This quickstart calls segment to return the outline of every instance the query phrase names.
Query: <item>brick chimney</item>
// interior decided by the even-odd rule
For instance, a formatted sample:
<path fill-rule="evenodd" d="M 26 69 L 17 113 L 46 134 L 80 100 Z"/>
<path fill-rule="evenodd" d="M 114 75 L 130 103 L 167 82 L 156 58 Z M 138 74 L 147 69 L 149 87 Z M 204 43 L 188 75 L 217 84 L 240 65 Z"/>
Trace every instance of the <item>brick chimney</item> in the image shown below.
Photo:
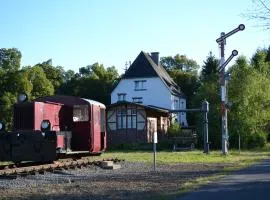
<path fill-rule="evenodd" d="M 154 62 L 158 67 L 159 65 L 159 52 L 151 52 L 151 57 Z"/>

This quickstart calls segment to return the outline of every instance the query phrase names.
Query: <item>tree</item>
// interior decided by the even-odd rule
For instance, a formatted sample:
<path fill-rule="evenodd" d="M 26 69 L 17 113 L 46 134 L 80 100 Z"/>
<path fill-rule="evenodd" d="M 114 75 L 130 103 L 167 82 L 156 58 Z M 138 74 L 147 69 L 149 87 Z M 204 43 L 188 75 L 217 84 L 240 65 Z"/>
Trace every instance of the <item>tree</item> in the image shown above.
<path fill-rule="evenodd" d="M 2 48 L 1 50 L 0 48 L 0 112 L 1 120 L 2 120 L 6 123 L 7 129 L 10 129 L 12 124 L 12 114 L 13 104 L 16 103 L 18 94 L 22 92 L 23 91 L 28 91 L 32 88 L 31 87 L 28 83 L 29 82 L 25 76 L 19 71 L 20 66 L 21 56 L 22 56 L 20 51 L 14 48 L 10 49 L 6 49 Z"/>
<path fill-rule="evenodd" d="M 263 74 L 267 74 L 270 75 L 270 62 L 268 61 L 268 57 L 270 53 L 270 46 L 269 49 L 258 49 L 255 53 L 251 59 L 251 63 L 252 67 L 253 67 L 259 72 Z"/>
<path fill-rule="evenodd" d="M 70 94 L 96 100 L 101 102 L 105 104 L 110 104 L 110 94 L 115 84 L 119 77 L 118 73 L 115 67 L 111 67 L 105 68 L 102 64 L 94 63 L 94 64 L 83 67 L 79 69 L 79 74 L 75 74 L 72 78 L 63 85 L 60 90 L 62 94 L 70 95 Z"/>
<path fill-rule="evenodd" d="M 205 62 L 204 60 L 204 65 L 202 67 L 201 75 L 201 79 L 204 83 L 204 81 L 210 81 L 208 80 L 213 79 L 213 81 L 218 80 L 218 76 L 219 76 L 218 72 L 219 60 L 215 58 L 215 56 L 210 52 L 208 57 L 207 58 Z"/>
<path fill-rule="evenodd" d="M 178 70 L 174 69 L 169 71 L 170 76 L 172 77 L 176 84 L 180 87 L 182 92 L 186 95 L 188 108 L 189 107 L 191 106 L 190 103 L 194 95 L 197 91 L 199 87 L 199 80 L 197 75 L 192 73 L 185 72 Z"/>
<path fill-rule="evenodd" d="M 259 63 L 252 61 L 250 65 L 245 57 L 241 57 L 237 59 L 235 66 L 234 64 L 230 70 L 232 77 L 229 83 L 229 98 L 233 104 L 230 110 L 229 115 L 229 121 L 230 143 L 235 146 L 237 142 L 238 135 L 241 135 L 242 146 L 247 147 L 262 146 L 266 140 L 266 131 L 269 124 L 270 114 L 270 80 L 268 75 L 261 71 L 262 68 L 258 66 L 254 67 Z M 258 55 L 254 54 L 256 55 L 251 59 L 254 60 Z"/>
<path fill-rule="evenodd" d="M 72 70 L 68 70 L 64 72 L 64 83 L 66 83 L 66 82 L 71 80 L 75 75 L 75 72 Z"/>
<path fill-rule="evenodd" d="M 208 115 L 209 127 L 209 136 L 210 148 L 220 148 L 221 143 L 220 122 L 220 98 L 218 94 L 219 88 L 219 84 L 218 86 L 217 82 L 211 81 L 206 81 L 201 84 L 192 102 L 194 108 L 201 104 L 203 100 L 207 100 L 209 103 L 209 111 Z M 201 114 L 200 113 L 196 113 L 196 126 L 198 134 L 200 139 L 199 141 L 199 145 L 203 146 L 203 129 L 202 131 L 203 123 L 203 119 Z"/>
<path fill-rule="evenodd" d="M 14 48 L 9 49 L 3 48 L 1 48 L 0 51 L 0 70 L 5 72 L 14 71 L 12 72 L 19 70 L 20 66 L 21 57 L 22 57 L 21 53 L 18 49 Z"/>
<path fill-rule="evenodd" d="M 29 95 L 31 99 L 33 99 L 44 96 L 53 95 L 54 93 L 54 87 L 50 80 L 48 79 L 47 78 L 43 70 L 40 66 L 37 65 L 33 67 L 24 67 L 21 72 L 22 74 L 23 72 L 23 76 L 27 77 L 27 79 L 30 82 L 32 90 L 31 90 Z"/>
<path fill-rule="evenodd" d="M 197 73 L 199 66 L 196 61 L 188 58 L 187 57 L 186 55 L 180 55 L 178 54 L 173 57 L 172 56 L 162 57 L 160 61 L 161 65 L 167 70 L 172 70 L 176 69 L 180 70 L 184 72 L 190 72 Z"/>
<path fill-rule="evenodd" d="M 209 128 L 209 141 L 211 144 L 211 148 L 219 148 L 221 144 L 220 121 L 220 104 L 219 87 L 218 78 L 219 78 L 217 69 L 218 67 L 218 61 L 212 53 L 210 52 L 205 61 L 200 75 L 200 84 L 198 90 L 195 95 L 192 101 L 192 107 L 198 107 L 203 100 L 208 100 L 210 109 L 208 114 Z M 201 114 L 196 114 L 197 127 L 197 131 L 200 137 L 203 138 L 202 123 L 197 123 L 203 121 Z M 201 144 L 202 146 L 202 140 L 200 140 Z"/>
<path fill-rule="evenodd" d="M 254 5 L 253 7 L 254 9 L 246 14 L 244 16 L 250 19 L 251 19 L 255 20 L 258 26 L 262 27 L 267 30 L 269 30 L 270 28 L 270 0 L 253 0 Z"/>
<path fill-rule="evenodd" d="M 36 66 L 40 67 L 44 71 L 44 75 L 45 73 L 47 79 L 51 82 L 54 88 L 54 91 L 58 91 L 59 88 L 61 84 L 63 84 L 65 77 L 65 72 L 63 68 L 64 67 L 58 66 L 54 67 L 53 65 L 52 67 L 52 61 L 50 58 L 49 60 L 44 62 L 41 64 L 37 64 Z"/>

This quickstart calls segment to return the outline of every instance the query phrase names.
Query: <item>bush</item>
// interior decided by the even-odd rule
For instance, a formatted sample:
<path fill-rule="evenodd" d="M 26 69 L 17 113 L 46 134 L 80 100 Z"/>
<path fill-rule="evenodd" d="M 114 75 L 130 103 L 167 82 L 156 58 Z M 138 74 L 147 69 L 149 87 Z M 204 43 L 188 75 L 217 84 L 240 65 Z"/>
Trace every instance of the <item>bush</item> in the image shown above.
<path fill-rule="evenodd" d="M 175 122 L 173 123 L 172 123 L 168 129 L 168 136 L 172 137 L 176 137 L 180 135 L 181 131 L 181 127 L 179 123 Z"/>
<path fill-rule="evenodd" d="M 247 136 L 247 148 L 263 147 L 267 142 L 267 133 L 263 132 L 256 132 L 258 133 L 254 133 Z"/>

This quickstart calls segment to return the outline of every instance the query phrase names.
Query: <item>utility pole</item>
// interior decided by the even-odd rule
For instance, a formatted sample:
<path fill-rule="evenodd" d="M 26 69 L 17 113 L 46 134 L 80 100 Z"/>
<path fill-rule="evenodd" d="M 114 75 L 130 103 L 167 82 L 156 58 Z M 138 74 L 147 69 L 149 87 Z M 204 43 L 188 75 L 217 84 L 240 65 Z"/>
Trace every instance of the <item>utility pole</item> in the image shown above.
<path fill-rule="evenodd" d="M 228 131 L 227 112 L 228 102 L 227 81 L 225 77 L 225 68 L 227 64 L 231 61 L 233 57 L 237 56 L 238 54 L 237 50 L 233 50 L 232 53 L 229 58 L 225 61 L 225 52 L 226 38 L 230 36 L 239 31 L 241 31 L 245 29 L 245 28 L 244 24 L 240 24 L 237 28 L 233 30 L 226 34 L 223 31 L 220 36 L 216 41 L 219 45 L 220 49 L 220 64 L 218 70 L 220 74 L 220 78 L 221 98 L 221 113 L 222 117 L 221 122 L 222 145 L 222 152 L 224 155 L 228 154 L 228 142 L 229 138 Z"/>

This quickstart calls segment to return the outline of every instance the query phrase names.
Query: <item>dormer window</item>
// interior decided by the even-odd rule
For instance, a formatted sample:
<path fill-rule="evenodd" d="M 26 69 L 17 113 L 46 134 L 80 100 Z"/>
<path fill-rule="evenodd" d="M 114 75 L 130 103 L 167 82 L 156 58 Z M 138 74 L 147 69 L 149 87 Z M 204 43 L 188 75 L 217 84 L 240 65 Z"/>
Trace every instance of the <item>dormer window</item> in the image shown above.
<path fill-rule="evenodd" d="M 118 101 L 125 101 L 126 99 L 126 93 L 118 93 Z"/>
<path fill-rule="evenodd" d="M 134 82 L 134 86 L 135 86 L 134 90 L 137 91 L 142 90 L 146 90 L 146 80 L 137 80 L 135 81 Z"/>

